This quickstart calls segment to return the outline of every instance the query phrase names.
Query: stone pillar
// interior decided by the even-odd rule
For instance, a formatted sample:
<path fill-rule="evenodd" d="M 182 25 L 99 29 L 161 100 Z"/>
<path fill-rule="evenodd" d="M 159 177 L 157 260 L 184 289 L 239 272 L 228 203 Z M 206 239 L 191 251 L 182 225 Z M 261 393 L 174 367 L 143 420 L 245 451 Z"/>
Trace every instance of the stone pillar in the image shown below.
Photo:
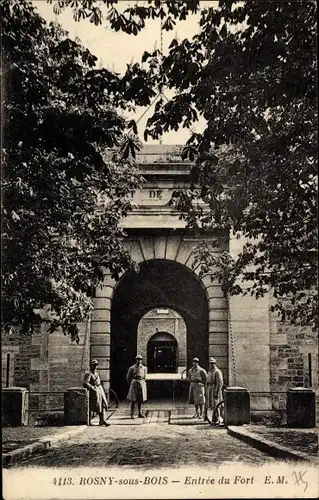
<path fill-rule="evenodd" d="M 108 394 L 110 385 L 110 356 L 111 334 L 111 303 L 115 282 L 110 275 L 106 275 L 102 287 L 97 287 L 96 292 L 96 296 L 94 300 L 94 310 L 91 323 L 90 346 L 90 359 L 96 359 L 99 361 L 98 371 L 106 394 Z"/>
<path fill-rule="evenodd" d="M 228 375 L 228 320 L 227 301 L 220 284 L 216 281 L 212 281 L 211 276 L 208 274 L 201 279 L 205 287 L 208 300 L 209 315 L 208 334 L 209 350 L 206 361 L 208 367 L 208 357 L 212 357 L 216 358 L 218 366 L 223 372 L 225 384 L 229 384 Z"/>
<path fill-rule="evenodd" d="M 83 387 L 73 387 L 66 390 L 64 394 L 64 421 L 65 425 L 89 425 L 89 393 L 87 389 Z"/>
<path fill-rule="evenodd" d="M 316 393 L 310 388 L 306 388 L 301 387 L 297 388 L 292 388 L 287 391 L 287 427 L 311 428 L 316 426 Z"/>
<path fill-rule="evenodd" d="M 249 391 L 245 388 L 239 387 L 229 387 L 224 391 L 225 411 L 225 425 L 241 425 L 250 423 L 250 395 Z"/>
<path fill-rule="evenodd" d="M 27 426 L 28 424 L 29 393 L 28 389 L 21 387 L 12 387 L 8 388 L 2 388 L 2 426 Z"/>

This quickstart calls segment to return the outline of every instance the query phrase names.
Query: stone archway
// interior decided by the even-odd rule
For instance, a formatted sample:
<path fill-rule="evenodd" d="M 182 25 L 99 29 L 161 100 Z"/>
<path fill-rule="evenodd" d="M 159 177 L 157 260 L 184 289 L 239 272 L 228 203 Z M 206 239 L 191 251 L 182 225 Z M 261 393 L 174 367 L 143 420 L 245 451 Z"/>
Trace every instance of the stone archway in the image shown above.
<path fill-rule="evenodd" d="M 151 359 L 155 359 L 156 352 L 150 352 L 151 349 L 150 342 L 155 342 L 158 348 L 168 346 L 175 357 L 175 362 L 172 361 L 171 369 L 166 371 L 173 373 L 181 373 L 186 369 L 187 363 L 187 329 L 185 321 L 179 313 L 170 308 L 156 308 L 149 311 L 142 317 L 138 325 L 137 334 L 137 351 L 147 363 L 148 371 L 150 373 L 162 370 L 156 370 Z"/>
<path fill-rule="evenodd" d="M 111 371 L 111 385 L 120 397 L 125 397 L 126 388 L 125 381 L 126 372 L 129 366 L 134 363 L 135 356 L 137 352 L 137 332 L 140 321 L 147 311 L 156 308 L 171 308 L 178 312 L 184 319 L 187 327 L 187 364 L 190 365 L 192 357 L 197 356 L 202 360 L 202 364 L 206 365 L 208 356 L 208 302 L 204 287 L 196 275 L 188 268 L 178 263 L 163 259 L 155 259 L 141 263 L 139 272 L 124 275 L 116 288 L 113 296 L 111 314 L 111 356 L 112 360 Z"/>
<path fill-rule="evenodd" d="M 151 230 L 134 232 L 124 242 L 126 249 L 141 268 L 139 273 L 127 273 L 117 282 L 106 272 L 103 286 L 97 287 L 94 301 L 95 307 L 91 323 L 90 344 L 90 356 L 98 359 L 101 379 L 107 391 L 110 386 L 125 398 L 126 387 L 125 378 L 127 367 L 133 362 L 136 352 L 136 334 L 139 322 L 145 313 L 156 307 L 171 307 L 184 318 L 188 331 L 187 364 L 193 354 L 199 356 L 203 365 L 207 367 L 209 356 L 214 356 L 223 371 L 226 383 L 228 379 L 228 315 L 226 299 L 219 283 L 212 280 L 209 274 L 201 278 L 198 277 L 198 267 L 193 269 L 194 251 L 201 238 L 192 238 L 181 232 L 167 230 L 153 234 Z M 215 252 L 222 252 L 222 247 Z M 119 365 L 120 369 L 115 368 Z"/>

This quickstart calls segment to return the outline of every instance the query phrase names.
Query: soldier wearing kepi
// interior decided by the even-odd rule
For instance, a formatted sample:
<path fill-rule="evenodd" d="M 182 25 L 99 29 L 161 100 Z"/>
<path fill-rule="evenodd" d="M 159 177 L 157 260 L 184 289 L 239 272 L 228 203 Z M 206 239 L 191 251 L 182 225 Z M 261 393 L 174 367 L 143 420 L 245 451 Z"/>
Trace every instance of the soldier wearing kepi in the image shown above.
<path fill-rule="evenodd" d="M 85 373 L 83 385 L 89 390 L 89 400 L 90 412 L 96 412 L 99 416 L 99 425 L 108 427 L 110 424 L 106 420 L 106 412 L 108 408 L 108 404 L 107 400 L 97 369 L 96 369 L 99 363 L 96 359 L 92 359 L 90 363 L 90 370 Z"/>
<path fill-rule="evenodd" d="M 217 406 L 222 400 L 223 376 L 222 372 L 217 366 L 217 362 L 215 358 L 211 357 L 209 359 L 209 370 L 207 376 L 207 407 L 214 411 Z M 220 408 L 218 408 L 215 416 L 216 420 L 213 422 L 217 425 L 223 425 L 223 420 L 221 416 Z"/>
<path fill-rule="evenodd" d="M 136 358 L 136 363 L 129 368 L 128 370 L 126 379 L 129 384 L 129 390 L 127 395 L 127 399 L 131 402 L 130 406 L 131 412 L 131 417 L 133 420 L 134 416 L 135 403 L 137 403 L 138 409 L 138 418 L 145 418 L 141 411 L 142 403 L 147 400 L 147 392 L 146 379 L 147 369 L 142 363 L 142 356 L 137 354 Z"/>
<path fill-rule="evenodd" d="M 188 371 L 188 379 L 190 383 L 189 394 L 189 404 L 195 404 L 195 413 L 192 418 L 203 418 L 203 408 L 205 404 L 205 400 L 206 384 L 207 374 L 206 370 L 199 366 L 199 360 L 196 356 L 193 360 L 193 364 L 192 368 Z"/>

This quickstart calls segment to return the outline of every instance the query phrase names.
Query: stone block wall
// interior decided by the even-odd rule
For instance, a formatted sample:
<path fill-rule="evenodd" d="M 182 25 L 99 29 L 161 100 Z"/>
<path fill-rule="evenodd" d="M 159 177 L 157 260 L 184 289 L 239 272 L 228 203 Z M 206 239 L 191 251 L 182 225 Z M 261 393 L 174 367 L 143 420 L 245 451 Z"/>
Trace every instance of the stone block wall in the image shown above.
<path fill-rule="evenodd" d="M 248 389 L 251 393 L 251 403 L 252 409 L 268 409 L 271 407 L 270 384 L 270 345 L 269 296 L 257 299 L 248 295 L 246 296 L 235 296 L 230 298 L 230 314 L 229 337 L 233 336 L 235 357 L 237 376 L 237 384 Z M 245 242 L 245 239 L 230 238 L 229 247 L 230 254 L 236 258 L 241 251 Z M 230 385 L 234 385 L 234 364 L 232 360 L 231 339 L 229 339 L 230 371 Z M 239 279 L 239 283 L 243 288 L 243 283 Z M 249 286 L 249 282 L 244 285 Z"/>
<path fill-rule="evenodd" d="M 318 332 L 314 332 L 311 327 L 294 326 L 289 323 L 284 323 L 279 320 L 277 313 L 270 312 L 270 306 L 274 303 L 270 292 L 264 297 L 257 300 L 253 297 L 247 296 L 238 296 L 230 298 L 231 325 L 233 334 L 238 384 L 248 388 L 252 393 L 252 408 L 261 409 L 265 408 L 282 409 L 286 408 L 286 392 L 290 387 L 305 386 L 309 385 L 308 364 L 308 355 L 311 354 L 312 364 L 312 388 L 317 392 L 317 405 L 319 405 L 318 376 Z M 235 238 L 230 240 L 230 253 L 235 257 L 241 250 L 245 240 Z M 231 344 L 230 347 L 230 380 L 234 380 L 231 356 Z M 260 394 L 269 392 L 270 397 Z"/>
<path fill-rule="evenodd" d="M 311 354 L 311 370 L 312 388 L 317 392 L 317 403 L 319 411 L 318 370 L 318 332 L 307 326 L 296 326 L 286 322 L 281 322 L 276 314 L 272 312 L 270 324 L 271 326 L 270 367 L 270 373 L 271 391 L 275 392 L 285 392 L 292 387 L 309 386 L 309 372 L 308 355 Z M 284 408 L 286 399 L 284 395 L 273 394 L 273 407 Z"/>
<path fill-rule="evenodd" d="M 69 338 L 59 331 L 49 334 L 47 325 L 43 324 L 40 328 L 36 329 L 33 334 L 23 334 L 18 331 L 2 335 L 2 387 L 6 386 L 7 362 L 7 354 L 10 353 L 9 386 L 18 386 L 25 387 L 32 392 L 61 392 L 73 385 L 81 384 L 84 372 L 88 368 L 89 360 L 89 336 L 87 336 L 88 343 L 84 347 L 86 324 L 79 325 L 79 334 L 80 340 L 79 344 L 71 342 Z"/>
<path fill-rule="evenodd" d="M 29 387 L 31 375 L 31 363 L 30 359 L 31 349 L 31 339 L 29 335 L 24 335 L 20 334 L 19 330 L 12 328 L 10 332 L 3 332 L 1 337 L 2 369 L 2 374 L 1 381 L 2 387 L 9 386 L 16 386 Z"/>
<path fill-rule="evenodd" d="M 61 332 L 56 332 L 49 335 L 48 356 L 48 375 L 49 379 L 48 384 L 51 391 L 64 391 L 69 387 L 82 385 L 84 371 L 89 367 L 89 337 L 87 339 L 87 344 L 84 346 L 84 342 L 86 327 L 84 323 L 79 326 L 79 344 L 73 342 Z M 86 333 L 89 336 L 89 332 Z"/>
<path fill-rule="evenodd" d="M 237 384 L 248 389 L 251 393 L 251 400 L 252 408 L 260 410 L 269 408 L 271 404 L 270 391 L 270 341 L 269 322 L 268 318 L 269 314 L 269 301 L 268 296 L 258 300 L 249 296 L 237 296 L 230 299 L 231 320 L 230 325 L 232 332 L 234 351 L 232 352 L 231 345 L 229 341 L 230 357 L 230 386 L 235 383 L 234 371 L 233 352 L 234 352 L 237 380 Z"/>

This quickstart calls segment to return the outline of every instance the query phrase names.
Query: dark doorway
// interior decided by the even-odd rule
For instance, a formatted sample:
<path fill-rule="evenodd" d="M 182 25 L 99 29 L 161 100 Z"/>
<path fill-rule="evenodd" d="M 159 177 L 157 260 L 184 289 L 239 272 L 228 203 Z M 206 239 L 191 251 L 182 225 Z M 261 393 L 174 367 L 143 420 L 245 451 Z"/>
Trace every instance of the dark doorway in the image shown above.
<path fill-rule="evenodd" d="M 201 359 L 201 364 L 205 366 L 208 355 L 208 302 L 204 287 L 200 280 L 190 269 L 175 261 L 157 259 L 141 262 L 139 271 L 127 273 L 122 277 L 115 289 L 112 301 L 111 320 L 111 387 L 117 394 L 120 399 L 125 399 L 128 388 L 126 381 L 127 370 L 135 361 L 137 345 L 137 331 L 140 320 L 150 310 L 156 308 L 172 308 L 182 316 L 186 324 L 187 330 L 187 365 L 190 366 L 192 357 L 197 356 Z M 145 358 L 144 363 L 148 363 Z"/>
<path fill-rule="evenodd" d="M 148 373 L 177 373 L 177 342 L 175 338 L 171 335 L 165 332 L 156 334 L 149 340 L 147 348 L 147 357 Z"/>

